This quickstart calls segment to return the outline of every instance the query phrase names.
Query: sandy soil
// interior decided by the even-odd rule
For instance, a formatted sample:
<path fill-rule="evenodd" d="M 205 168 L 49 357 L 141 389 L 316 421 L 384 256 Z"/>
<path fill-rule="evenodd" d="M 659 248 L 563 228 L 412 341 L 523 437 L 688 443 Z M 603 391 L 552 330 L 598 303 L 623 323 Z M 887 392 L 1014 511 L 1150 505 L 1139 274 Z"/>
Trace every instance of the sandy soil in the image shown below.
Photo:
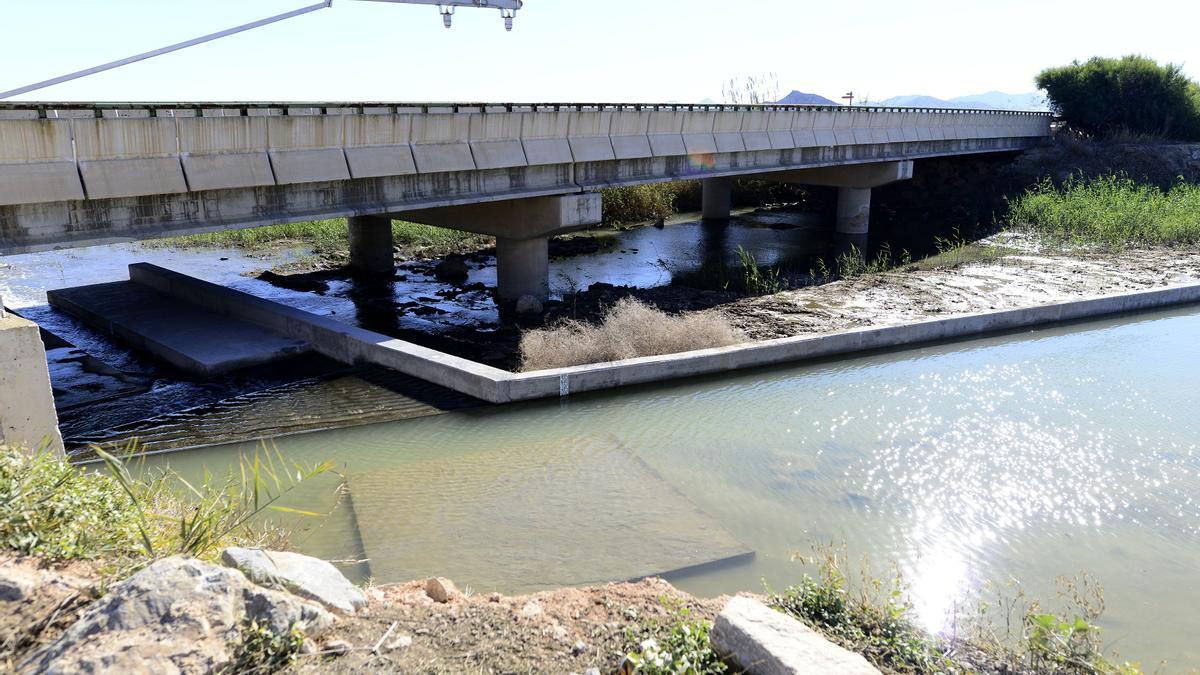
<path fill-rule="evenodd" d="M 352 646 L 351 652 L 335 657 L 317 655 L 303 658 L 295 670 L 301 672 L 367 673 L 372 672 L 439 673 L 583 673 L 594 667 L 602 673 L 614 673 L 647 626 L 666 621 L 670 613 L 663 603 L 689 608 L 693 616 L 713 620 L 728 598 L 698 599 L 679 591 L 661 579 L 584 588 L 569 588 L 516 597 L 456 594 L 446 603 L 436 603 L 424 592 L 424 581 L 371 589 L 369 614 L 342 621 L 330 636 L 322 638 L 321 647 L 342 639 Z M 371 650 L 395 623 L 395 627 L 376 653 Z"/>
<path fill-rule="evenodd" d="M 12 672 L 15 666 L 24 656 L 53 641 L 68 627 L 77 620 L 81 612 L 99 595 L 98 586 L 101 577 L 97 563 L 80 561 L 58 564 L 48 564 L 41 558 L 16 556 L 6 553 L 0 555 L 0 672 Z"/>
<path fill-rule="evenodd" d="M 832 332 L 862 327 L 894 325 L 936 317 L 1015 308 L 1200 281 L 1200 250 L 1194 248 L 1131 250 L 1118 253 L 1039 251 L 1020 235 L 1003 234 L 981 242 L 986 246 L 998 246 L 1013 251 L 992 261 L 958 264 L 953 255 L 945 256 L 942 266 L 924 264 L 756 298 L 745 298 L 710 310 L 724 315 L 751 340 L 757 340 Z"/>

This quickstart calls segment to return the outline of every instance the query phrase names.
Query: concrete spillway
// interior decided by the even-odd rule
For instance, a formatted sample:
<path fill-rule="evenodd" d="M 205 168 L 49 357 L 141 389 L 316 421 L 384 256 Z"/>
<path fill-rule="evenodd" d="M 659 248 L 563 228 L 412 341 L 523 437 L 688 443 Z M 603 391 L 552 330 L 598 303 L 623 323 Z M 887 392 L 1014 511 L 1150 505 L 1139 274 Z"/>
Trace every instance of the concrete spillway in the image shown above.
<path fill-rule="evenodd" d="M 289 358 L 308 352 L 310 348 L 304 341 L 284 336 L 254 324 L 225 316 L 131 281 L 123 281 L 50 291 L 46 294 L 50 304 L 190 374 L 206 377 Z"/>

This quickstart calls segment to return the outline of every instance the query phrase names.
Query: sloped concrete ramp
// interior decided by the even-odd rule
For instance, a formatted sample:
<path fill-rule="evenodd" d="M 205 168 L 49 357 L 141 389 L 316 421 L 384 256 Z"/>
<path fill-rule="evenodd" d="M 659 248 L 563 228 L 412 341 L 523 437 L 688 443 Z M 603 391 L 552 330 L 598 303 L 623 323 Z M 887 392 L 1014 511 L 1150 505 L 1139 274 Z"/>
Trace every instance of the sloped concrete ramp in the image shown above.
<path fill-rule="evenodd" d="M 478 452 L 425 457 L 396 467 L 349 475 L 347 481 L 364 550 L 373 576 L 378 582 L 395 582 L 430 576 L 444 576 L 480 591 L 528 592 L 564 586 L 636 579 L 716 563 L 735 564 L 753 559 L 754 553 L 628 450 L 599 439 L 565 439 L 563 444 L 515 448 L 481 448 Z"/>
<path fill-rule="evenodd" d="M 121 281 L 51 291 L 47 293 L 49 304 L 76 317 L 88 325 L 113 335 L 137 348 L 142 349 L 186 372 L 203 377 L 210 377 L 244 368 L 278 361 L 309 352 L 307 342 L 281 335 L 263 327 L 211 311 L 131 281 Z"/>

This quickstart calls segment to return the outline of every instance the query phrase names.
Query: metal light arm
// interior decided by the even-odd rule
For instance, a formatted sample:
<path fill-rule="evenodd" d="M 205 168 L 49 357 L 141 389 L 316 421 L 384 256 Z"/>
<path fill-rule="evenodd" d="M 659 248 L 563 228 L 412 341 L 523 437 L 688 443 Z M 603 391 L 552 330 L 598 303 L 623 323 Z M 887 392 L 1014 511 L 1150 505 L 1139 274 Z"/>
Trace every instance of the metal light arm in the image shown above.
<path fill-rule="evenodd" d="M 182 42 L 39 82 L 0 92 L 0 100 L 70 81 L 127 65 L 271 24 L 332 6 L 333 0 L 322 0 L 322 2 Z M 505 20 L 506 29 L 511 30 L 513 17 L 522 4 L 520 0 L 373 0 L 372 1 L 439 6 L 445 19 L 445 26 L 450 27 L 449 17 L 455 6 L 486 8 L 490 7 L 500 9 Z"/>
<path fill-rule="evenodd" d="M 522 0 L 363 0 L 365 1 L 412 4 L 432 5 L 438 7 L 443 17 L 444 25 L 449 29 L 452 24 L 452 16 L 456 7 L 488 8 L 499 9 L 504 20 L 506 30 L 511 31 L 516 12 L 524 6 Z"/>

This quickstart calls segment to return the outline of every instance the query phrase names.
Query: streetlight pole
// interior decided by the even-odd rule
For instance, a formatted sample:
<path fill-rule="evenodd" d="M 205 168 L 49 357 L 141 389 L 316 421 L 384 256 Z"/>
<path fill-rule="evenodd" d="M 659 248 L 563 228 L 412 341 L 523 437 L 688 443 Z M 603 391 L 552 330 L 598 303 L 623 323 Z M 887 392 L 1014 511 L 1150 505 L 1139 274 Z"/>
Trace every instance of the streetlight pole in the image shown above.
<path fill-rule="evenodd" d="M 46 80 L 0 92 L 0 100 L 70 81 L 152 58 L 306 14 L 332 6 L 333 0 L 323 0 L 318 3 L 280 14 L 157 49 Z M 495 8 L 500 10 L 507 30 L 511 31 L 516 11 L 522 8 L 522 0 L 370 0 L 372 1 L 410 4 L 435 5 L 440 9 L 447 29 L 451 26 L 450 18 L 455 7 Z"/>

